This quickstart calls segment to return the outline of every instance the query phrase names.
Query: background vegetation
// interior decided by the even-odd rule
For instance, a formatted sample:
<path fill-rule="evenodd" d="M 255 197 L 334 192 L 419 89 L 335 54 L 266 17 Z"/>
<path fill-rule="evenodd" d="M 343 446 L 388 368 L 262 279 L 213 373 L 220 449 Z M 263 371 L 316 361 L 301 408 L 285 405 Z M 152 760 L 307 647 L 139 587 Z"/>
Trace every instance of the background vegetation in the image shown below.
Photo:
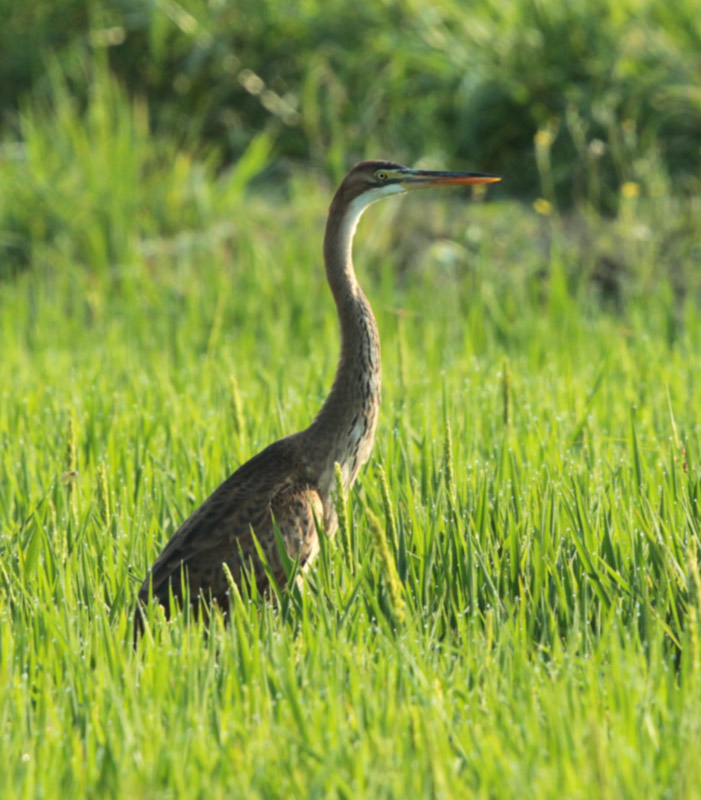
<path fill-rule="evenodd" d="M 701 260 L 701 23 L 693 3 L 504 0 L 500 2 L 202 2 L 3 2 L 0 59 L 0 746 L 5 797 L 515 797 L 700 797 L 701 697 L 699 631 Z M 142 649 L 132 652 L 130 624 L 136 588 L 159 549 L 190 511 L 236 466 L 274 438 L 307 425 L 330 385 L 337 355 L 336 319 L 319 260 L 324 217 L 334 184 L 354 161 L 364 156 L 497 172 L 505 182 L 471 196 L 427 193 L 373 207 L 360 227 L 356 261 L 362 282 L 377 311 L 385 355 L 383 408 L 374 457 L 347 501 L 349 528 L 326 546 L 305 587 L 272 604 L 243 596 L 231 624 L 204 635 L 195 624 L 153 618 Z"/>

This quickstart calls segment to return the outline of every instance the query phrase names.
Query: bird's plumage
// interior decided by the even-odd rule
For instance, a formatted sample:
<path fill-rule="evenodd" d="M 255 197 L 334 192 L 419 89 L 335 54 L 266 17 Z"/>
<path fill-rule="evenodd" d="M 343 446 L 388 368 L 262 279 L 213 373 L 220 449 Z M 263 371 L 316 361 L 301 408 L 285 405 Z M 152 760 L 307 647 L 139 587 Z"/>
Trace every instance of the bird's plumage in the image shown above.
<path fill-rule="evenodd" d="M 285 572 L 275 533 L 276 525 L 290 559 L 298 559 L 302 571 L 308 567 L 319 550 L 317 526 L 322 524 L 328 536 L 334 536 L 337 524 L 333 500 L 334 464 L 339 463 L 345 490 L 352 486 L 362 465 L 368 460 L 375 434 L 380 398 L 381 375 L 379 334 L 373 312 L 355 277 L 350 249 L 357 223 L 365 208 L 377 199 L 413 188 L 444 183 L 484 183 L 496 179 L 475 173 L 434 173 L 412 170 L 390 161 L 373 161 L 357 164 L 342 182 L 331 203 L 324 242 L 324 255 L 327 279 L 336 304 L 341 334 L 341 353 L 331 392 L 309 428 L 273 443 L 234 472 L 177 530 L 156 560 L 141 586 L 135 628 L 137 637 L 144 624 L 142 608 L 152 597 L 168 609 L 170 595 L 180 602 L 186 594 L 197 609 L 201 601 L 214 602 L 228 610 L 228 579 L 223 565 L 227 566 L 235 582 L 240 583 L 248 571 L 263 592 L 269 581 L 254 543 L 253 531 L 270 565 L 275 582 L 284 584 Z"/>

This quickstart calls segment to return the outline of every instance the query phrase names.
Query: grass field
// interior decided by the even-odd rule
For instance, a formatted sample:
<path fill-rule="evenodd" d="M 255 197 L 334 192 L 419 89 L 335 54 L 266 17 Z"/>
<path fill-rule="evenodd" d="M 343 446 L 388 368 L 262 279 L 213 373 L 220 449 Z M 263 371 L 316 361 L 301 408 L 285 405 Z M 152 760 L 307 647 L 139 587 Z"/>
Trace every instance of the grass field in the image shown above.
<path fill-rule="evenodd" d="M 383 401 L 374 455 L 346 501 L 349 524 L 323 551 L 302 590 L 287 593 L 276 606 L 254 597 L 238 599 L 228 627 L 217 617 L 207 635 L 195 621 L 155 619 L 138 652 L 131 647 L 132 612 L 139 583 L 162 546 L 184 518 L 238 465 L 272 440 L 307 425 L 330 387 L 338 352 L 336 317 L 321 265 L 321 237 L 332 186 L 321 174 L 297 164 L 282 187 L 255 176 L 275 173 L 274 136 L 266 129 L 231 167 L 150 127 L 148 109 L 102 75 L 84 108 L 56 78 L 51 105 L 27 105 L 0 153 L 0 773 L 3 798 L 391 798 L 701 798 L 701 508 L 701 327 L 698 194 L 677 191 L 662 160 L 619 162 L 619 180 L 602 217 L 593 203 L 600 174 L 587 172 L 588 198 L 564 213 L 558 207 L 549 160 L 550 128 L 537 135 L 528 166 L 538 177 L 536 205 L 511 198 L 508 181 L 483 193 L 426 193 L 373 206 L 361 223 L 355 250 L 358 275 L 377 313 L 384 353 Z"/>

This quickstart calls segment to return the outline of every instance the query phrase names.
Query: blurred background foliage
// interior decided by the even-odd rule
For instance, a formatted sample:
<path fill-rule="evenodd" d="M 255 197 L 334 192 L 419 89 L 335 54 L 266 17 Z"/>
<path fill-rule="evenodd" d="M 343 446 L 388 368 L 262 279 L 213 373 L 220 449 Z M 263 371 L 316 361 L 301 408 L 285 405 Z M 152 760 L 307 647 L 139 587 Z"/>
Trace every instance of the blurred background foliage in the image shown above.
<path fill-rule="evenodd" d="M 397 153 L 409 161 L 431 155 L 508 174 L 510 192 L 535 193 L 537 177 L 531 153 L 534 134 L 544 128 L 553 134 L 552 154 L 556 187 L 583 193 L 592 160 L 600 160 L 602 174 L 619 181 L 638 177 L 636 159 L 659 158 L 682 189 L 699 178 L 701 127 L 701 20 L 696 2 L 663 3 L 658 0 L 494 0 L 426 2 L 378 0 L 369 4 L 346 0 L 169 0 L 94 2 L 79 0 L 3 0 L 3 25 L 0 34 L 0 99 L 4 124 L 10 124 L 29 95 L 50 100 L 55 90 L 50 67 L 59 62 L 76 97 L 85 103 L 95 59 L 104 60 L 129 93 L 146 101 L 154 131 L 175 131 L 185 140 L 211 143 L 224 162 L 238 158 L 254 134 L 273 125 L 278 157 L 326 165 L 338 179 L 352 159 L 378 153 Z"/>
<path fill-rule="evenodd" d="M 127 258 L 136 236 L 175 233 L 207 215 L 204 193 L 239 193 L 256 174 L 276 179 L 309 170 L 337 182 L 352 163 L 364 157 L 390 157 L 399 161 L 496 172 L 507 179 L 492 197 L 542 198 L 540 212 L 573 207 L 612 217 L 632 198 L 682 198 L 671 238 L 693 248 L 694 202 L 701 180 L 701 16 L 694 0 L 667 3 L 656 0 L 454 0 L 357 3 L 353 0 L 92 0 L 0 0 L 0 115 L 4 188 L 0 195 L 0 275 L 30 262 L 34 250 L 73 229 L 80 240 L 80 259 L 97 267 Z M 224 182 L 199 194 L 197 187 L 224 175 Z M 109 236 L 99 221 L 109 219 Z"/>

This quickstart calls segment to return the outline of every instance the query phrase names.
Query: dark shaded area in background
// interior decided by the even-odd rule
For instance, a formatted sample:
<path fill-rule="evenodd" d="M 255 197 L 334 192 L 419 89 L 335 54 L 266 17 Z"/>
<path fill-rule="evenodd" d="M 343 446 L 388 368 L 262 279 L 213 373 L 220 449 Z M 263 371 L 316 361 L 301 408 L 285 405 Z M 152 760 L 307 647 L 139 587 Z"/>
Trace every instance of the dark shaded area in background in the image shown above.
<path fill-rule="evenodd" d="M 645 167 L 646 159 L 665 168 L 680 191 L 694 191 L 701 168 L 701 24 L 695 2 L 665 4 L 642 0 L 623 4 L 592 0 L 568 3 L 525 0 L 495 4 L 448 1 L 435 8 L 430 4 L 312 0 L 302 3 L 273 0 L 122 2 L 87 3 L 76 0 L 1 1 L 0 104 L 5 131 L 29 96 L 39 102 L 52 94 L 51 70 L 57 63 L 76 96 L 84 100 L 94 59 L 104 59 L 131 94 L 146 97 L 154 130 L 174 131 L 188 146 L 213 150 L 223 166 L 237 159 L 256 133 L 269 127 L 275 135 L 275 154 L 278 159 L 322 165 L 337 179 L 353 160 L 369 155 L 389 155 L 412 163 L 422 156 L 509 175 L 509 192 L 532 196 L 543 192 L 533 154 L 533 136 L 542 129 L 550 131 L 553 190 L 560 204 L 583 198 L 605 212 L 614 205 L 606 195 Z M 593 188 L 589 177 L 594 166 L 601 178 Z"/>

